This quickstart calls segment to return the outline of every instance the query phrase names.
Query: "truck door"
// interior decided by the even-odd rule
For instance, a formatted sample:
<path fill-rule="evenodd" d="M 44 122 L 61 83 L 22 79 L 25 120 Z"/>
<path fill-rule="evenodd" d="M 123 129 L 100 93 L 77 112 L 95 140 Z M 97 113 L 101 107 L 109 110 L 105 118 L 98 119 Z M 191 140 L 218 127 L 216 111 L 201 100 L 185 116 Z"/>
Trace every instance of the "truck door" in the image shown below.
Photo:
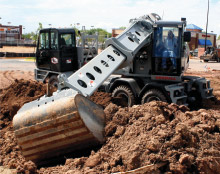
<path fill-rule="evenodd" d="M 61 60 L 60 58 L 61 64 L 61 71 L 73 71 L 78 70 L 78 60 L 76 46 L 75 36 L 75 32 L 71 31 L 73 32 L 67 33 L 62 33 L 61 32 L 59 41 L 60 51 L 61 51 L 60 54 Z"/>
<path fill-rule="evenodd" d="M 41 31 L 39 37 L 37 50 L 36 57 L 36 63 L 38 68 L 43 69 L 50 70 L 50 49 L 49 34 L 49 30 L 43 30 L 45 31 Z"/>
<path fill-rule="evenodd" d="M 51 70 L 54 71 L 60 71 L 60 54 L 58 42 L 58 32 L 57 30 L 53 30 L 53 28 L 50 32 L 50 58 Z"/>

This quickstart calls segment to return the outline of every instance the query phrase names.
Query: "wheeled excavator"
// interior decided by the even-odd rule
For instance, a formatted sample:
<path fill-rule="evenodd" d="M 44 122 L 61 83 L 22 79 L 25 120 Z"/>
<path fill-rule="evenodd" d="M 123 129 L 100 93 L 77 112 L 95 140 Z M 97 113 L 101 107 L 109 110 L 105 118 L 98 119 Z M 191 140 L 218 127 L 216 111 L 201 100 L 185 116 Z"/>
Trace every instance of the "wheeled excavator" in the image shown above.
<path fill-rule="evenodd" d="M 189 63 L 187 46 L 185 42 L 190 40 L 190 32 L 183 32 L 187 21 L 183 20 L 179 22 L 171 22 L 161 21 L 161 17 L 153 13 L 130 20 L 130 26 L 116 38 L 112 38 L 106 42 L 106 47 L 103 51 L 74 73 L 68 77 L 64 74 L 60 74 L 58 77 L 59 82 L 58 91 L 54 92 L 52 96 L 44 96 L 32 102 L 25 104 L 14 117 L 13 121 L 13 125 L 18 143 L 21 148 L 23 156 L 28 160 L 31 160 L 37 164 L 41 163 L 57 156 L 63 155 L 76 150 L 90 147 L 105 142 L 104 136 L 105 116 L 103 109 L 98 105 L 92 102 L 89 98 L 101 85 L 106 83 L 110 75 L 117 73 L 122 76 L 114 80 L 110 80 L 110 87 L 113 82 L 118 80 L 122 85 L 128 76 L 130 81 L 135 77 L 136 83 L 143 84 L 142 87 L 151 82 L 147 89 L 162 89 L 157 87 L 158 83 L 163 86 L 161 93 L 165 96 L 171 98 L 172 102 L 176 102 L 181 101 L 181 104 L 186 104 L 186 97 L 195 98 L 193 90 L 200 90 L 203 98 L 208 98 L 212 97 L 212 91 L 209 81 L 203 78 L 195 77 L 183 77 L 183 74 L 187 68 Z M 171 50 L 164 47 L 164 36 L 171 30 L 178 39 L 176 41 L 176 50 Z M 141 86 L 136 86 L 137 90 Z"/>

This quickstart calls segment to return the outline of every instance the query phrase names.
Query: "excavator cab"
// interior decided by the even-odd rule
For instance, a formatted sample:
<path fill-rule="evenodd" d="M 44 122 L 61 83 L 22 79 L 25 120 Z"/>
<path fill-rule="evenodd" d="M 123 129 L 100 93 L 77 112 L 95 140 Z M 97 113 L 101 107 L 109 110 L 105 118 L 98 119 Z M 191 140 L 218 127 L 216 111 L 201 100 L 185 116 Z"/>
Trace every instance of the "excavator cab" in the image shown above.
<path fill-rule="evenodd" d="M 43 29 L 40 31 L 38 41 L 36 55 L 36 62 L 37 68 L 52 71 L 61 72 L 77 70 L 78 69 L 77 52 L 76 46 L 75 31 L 74 29 L 61 29 L 50 28 L 46 29 Z"/>
<path fill-rule="evenodd" d="M 187 58 L 189 57 L 184 56 L 189 54 L 184 53 L 188 50 L 184 41 L 184 22 L 173 22 L 161 21 L 157 21 L 155 27 L 154 26 L 153 38 L 154 36 L 153 43 L 153 58 L 152 65 L 153 75 L 177 76 L 180 76 L 186 68 L 185 66 L 187 62 Z"/>

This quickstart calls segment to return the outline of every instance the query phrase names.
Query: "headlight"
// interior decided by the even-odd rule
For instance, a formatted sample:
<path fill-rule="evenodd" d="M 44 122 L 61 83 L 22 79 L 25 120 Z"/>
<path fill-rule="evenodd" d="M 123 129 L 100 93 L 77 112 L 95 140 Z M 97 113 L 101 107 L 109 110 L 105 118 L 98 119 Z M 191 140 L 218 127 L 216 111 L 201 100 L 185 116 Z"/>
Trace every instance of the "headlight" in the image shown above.
<path fill-rule="evenodd" d="M 174 97 L 180 96 L 181 94 L 181 92 L 177 90 L 175 91 L 174 92 Z"/>

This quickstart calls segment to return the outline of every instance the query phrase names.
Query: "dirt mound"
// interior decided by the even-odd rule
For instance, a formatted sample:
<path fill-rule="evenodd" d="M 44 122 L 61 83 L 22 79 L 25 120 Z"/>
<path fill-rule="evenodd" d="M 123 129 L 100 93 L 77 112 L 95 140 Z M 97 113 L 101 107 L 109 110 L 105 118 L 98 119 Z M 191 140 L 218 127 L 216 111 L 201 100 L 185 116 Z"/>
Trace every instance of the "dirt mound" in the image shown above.
<path fill-rule="evenodd" d="M 37 173 L 35 164 L 30 161 L 26 161 L 22 155 L 14 135 L 12 124 L 12 120 L 14 116 L 17 112 L 24 104 L 32 101 L 46 94 L 46 85 L 35 81 L 23 80 L 18 80 L 16 79 L 10 86 L 4 89 L 0 89 L 0 165 L 6 166 L 12 169 L 17 169 L 17 172 L 22 173 Z M 90 98 L 95 102 L 105 107 L 110 103 L 111 99 L 111 95 L 106 93 L 101 93 L 97 92 Z"/>
<path fill-rule="evenodd" d="M 98 152 L 91 152 L 91 156 L 74 159 L 67 159 L 65 165 L 45 169 L 45 168 L 40 169 L 38 173 L 50 173 L 54 172 L 63 173 L 102 173 L 121 172 L 131 170 L 145 166 L 156 166 L 144 173 L 163 173 L 167 172 L 176 173 L 197 173 L 201 172 L 208 173 L 220 173 L 220 137 L 219 133 L 220 127 L 220 114 L 215 111 L 202 110 L 190 112 L 188 108 L 184 106 L 178 106 L 174 104 L 170 104 L 159 102 L 152 102 L 146 104 L 129 108 L 122 108 L 112 104 L 108 105 L 105 110 L 107 122 L 105 129 L 106 137 L 106 142 Z"/>
<path fill-rule="evenodd" d="M 188 108 L 184 106 L 178 106 L 174 104 L 169 104 L 161 102 L 153 102 L 142 105 L 137 105 L 130 108 L 123 108 L 111 103 L 112 99 L 110 94 L 97 92 L 90 98 L 95 102 L 105 107 L 106 119 L 106 125 L 105 130 L 106 142 L 97 152 L 91 151 L 91 156 L 71 159 L 67 159 L 65 165 L 41 168 L 37 170 L 36 166 L 30 161 L 25 161 L 17 144 L 12 128 L 11 121 L 14 115 L 23 104 L 36 99 L 45 94 L 46 89 L 44 85 L 36 82 L 21 80 L 17 80 L 9 87 L 1 91 L 0 98 L 0 105 L 1 109 L 0 116 L 1 127 L 0 146 L 0 165 L 6 166 L 10 168 L 16 168 L 19 173 L 72 173 L 76 174 L 121 172 L 135 169 L 147 166 L 147 173 L 163 173 L 167 172 L 176 173 L 197 173 L 201 172 L 208 173 L 220 173 L 220 114 L 219 110 L 207 110 L 203 109 L 190 112 Z"/>
<path fill-rule="evenodd" d="M 40 83 L 34 81 L 20 80 L 16 80 L 10 86 L 0 91 L 1 92 L 0 97 L 0 136 L 0 165 L 7 166 L 10 168 L 16 168 L 18 172 L 24 173 L 25 171 L 31 173 L 36 171 L 36 167 L 34 163 L 26 161 L 22 155 L 15 138 L 11 122 L 13 117 L 22 106 L 26 103 L 34 100 L 45 94 L 46 90 L 46 86 Z"/>
<path fill-rule="evenodd" d="M 0 127 L 1 129 L 8 125 L 14 116 L 20 108 L 22 106 L 26 103 L 34 100 L 38 98 L 46 93 L 46 87 L 42 83 L 34 82 L 36 81 L 18 80 L 16 79 L 10 86 L 2 90 L 1 89 L 0 100 Z"/>
<path fill-rule="evenodd" d="M 109 105 L 112 99 L 111 95 L 110 93 L 100 92 L 95 92 L 90 98 L 91 100 L 97 104 L 101 105 L 101 106 L 105 107 Z"/>

